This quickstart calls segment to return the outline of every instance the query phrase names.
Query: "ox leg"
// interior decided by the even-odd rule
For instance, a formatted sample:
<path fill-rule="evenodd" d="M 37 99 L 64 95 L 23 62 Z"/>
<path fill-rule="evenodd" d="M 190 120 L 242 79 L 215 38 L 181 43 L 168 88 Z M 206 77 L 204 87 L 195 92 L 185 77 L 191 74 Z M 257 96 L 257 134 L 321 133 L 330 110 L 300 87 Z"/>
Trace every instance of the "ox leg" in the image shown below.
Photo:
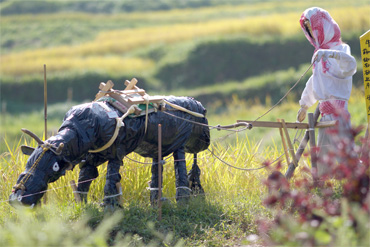
<path fill-rule="evenodd" d="M 150 201 L 152 206 L 156 205 L 157 203 L 159 191 L 158 190 L 159 186 L 159 182 L 158 165 L 158 159 L 153 159 L 151 171 L 152 175 L 150 185 Z M 163 164 L 161 164 L 162 168 L 162 172 L 163 170 Z M 163 181 L 163 174 L 162 177 L 161 181 Z"/>
<path fill-rule="evenodd" d="M 188 199 L 191 193 L 191 191 L 189 187 L 189 183 L 187 177 L 187 173 L 185 157 L 185 152 L 183 147 L 178 150 L 174 152 L 174 158 L 175 162 L 174 166 L 175 170 L 176 186 L 176 201 L 179 201 L 184 199 Z"/>
<path fill-rule="evenodd" d="M 104 206 L 115 207 L 121 207 L 119 203 L 119 197 L 120 195 L 116 185 L 117 182 L 120 182 L 121 178 L 121 176 L 119 173 L 120 166 L 124 165 L 123 164 L 122 160 L 110 160 L 107 167 L 106 182 L 104 188 L 104 194 L 105 196 L 103 202 L 104 202 Z"/>
<path fill-rule="evenodd" d="M 78 185 L 77 189 L 83 202 L 87 203 L 87 195 L 91 184 L 94 179 L 98 177 L 99 174 L 96 166 L 92 165 L 85 164 L 84 166 L 80 168 L 79 176 L 78 181 Z"/>
<path fill-rule="evenodd" d="M 197 154 L 194 154 L 194 156 L 192 168 L 189 172 L 188 174 L 189 186 L 192 191 L 192 194 L 204 194 L 204 191 L 201 185 L 200 178 L 201 171 L 198 165 L 197 164 Z"/>

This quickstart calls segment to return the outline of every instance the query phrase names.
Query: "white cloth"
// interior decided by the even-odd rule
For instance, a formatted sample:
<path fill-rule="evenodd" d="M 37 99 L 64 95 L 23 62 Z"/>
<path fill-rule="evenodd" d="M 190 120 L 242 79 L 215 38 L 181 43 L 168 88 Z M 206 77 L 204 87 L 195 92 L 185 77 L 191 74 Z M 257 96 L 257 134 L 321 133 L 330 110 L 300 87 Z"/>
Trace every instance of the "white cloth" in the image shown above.
<path fill-rule="evenodd" d="M 328 58 L 324 66 L 324 61 L 320 60 L 315 62 L 312 76 L 308 80 L 305 88 L 302 93 L 299 103 L 301 106 L 304 105 L 309 107 L 316 103 L 316 101 L 321 101 L 325 100 L 336 99 L 348 101 L 352 88 L 352 76 L 356 71 L 357 64 L 353 56 L 350 55 L 350 47 L 346 44 L 343 44 L 330 48 L 341 52 L 338 60 L 334 58 Z"/>

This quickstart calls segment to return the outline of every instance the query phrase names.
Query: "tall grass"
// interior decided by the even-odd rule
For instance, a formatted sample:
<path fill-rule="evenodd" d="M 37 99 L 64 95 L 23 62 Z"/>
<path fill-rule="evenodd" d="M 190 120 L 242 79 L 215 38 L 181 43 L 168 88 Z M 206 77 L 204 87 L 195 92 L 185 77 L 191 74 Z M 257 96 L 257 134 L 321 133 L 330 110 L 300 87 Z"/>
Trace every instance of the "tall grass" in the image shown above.
<path fill-rule="evenodd" d="M 167 198 L 169 203 L 164 204 L 162 222 L 157 221 L 157 212 L 155 208 L 151 208 L 149 202 L 149 192 L 146 188 L 150 179 L 151 160 L 132 154 L 124 159 L 124 165 L 121 169 L 123 192 L 123 209 L 112 219 L 106 221 L 104 211 L 98 206 L 102 202 L 106 171 L 106 163 L 99 167 L 100 176 L 92 183 L 87 205 L 75 204 L 69 181 L 78 179 L 78 167 L 50 185 L 46 194 L 47 202 L 33 212 L 24 214 L 8 205 L 8 196 L 18 176 L 24 169 L 27 159 L 20 151 L 19 145 L 37 146 L 35 141 L 22 137 L 10 145 L 5 138 L 6 151 L 0 155 L 0 220 L 1 244 L 9 246 L 23 245 L 28 240 L 31 246 L 44 245 L 51 245 L 57 242 L 61 245 L 82 245 L 93 244 L 104 245 L 107 238 L 109 243 L 118 245 L 135 244 L 139 246 L 150 243 L 154 245 L 205 245 L 220 246 L 230 244 L 248 244 L 247 236 L 257 232 L 255 220 L 261 217 L 269 217 L 270 213 L 261 203 L 266 194 L 264 182 L 270 172 L 269 168 L 258 169 L 263 166 L 265 161 L 277 161 L 270 166 L 276 167 L 279 160 L 285 171 L 286 165 L 278 130 L 274 129 L 254 128 L 248 131 L 237 133 L 212 130 L 212 144 L 209 150 L 200 153 L 198 162 L 202 172 L 201 181 L 206 193 L 206 200 L 200 202 L 196 200 L 185 206 L 175 203 L 175 177 L 172 157 L 167 157 L 164 169 L 163 196 Z M 254 119 L 272 105 L 263 106 L 253 102 L 233 97 L 233 103 L 228 106 L 226 111 L 215 114 L 209 113 L 210 125 L 229 124 L 237 119 Z M 363 92 L 354 89 L 349 106 L 354 124 L 365 120 L 365 109 Z M 287 121 L 294 121 L 299 104 L 289 101 L 274 109 L 268 116 L 268 119 L 283 118 Z M 310 177 L 309 173 L 301 168 L 310 167 L 310 160 L 305 156 L 300 159 L 300 166 L 293 178 Z M 192 155 L 186 155 L 188 171 L 192 164 Z M 234 168 L 229 165 L 245 169 L 257 169 L 246 171 Z M 155 222 L 155 227 L 150 226 L 149 222 Z M 290 131 L 290 136 L 294 137 L 294 131 Z M 18 234 L 23 236 L 19 238 L 14 238 Z M 52 235 L 50 231 L 56 231 Z"/>
<path fill-rule="evenodd" d="M 23 171 L 26 160 L 18 148 L 20 144 L 35 146 L 35 142 L 28 143 L 22 139 L 19 143 L 2 155 L 0 161 L 0 171 L 3 181 L 0 185 L 0 203 L 1 207 L 0 220 L 0 228 L 3 235 L 2 240 L 4 244 L 15 245 L 25 243 L 25 237 L 16 240 L 12 235 L 16 233 L 29 237 L 33 231 L 37 235 L 28 240 L 33 244 L 52 244 L 56 239 L 65 243 L 84 243 L 83 234 L 71 233 L 68 228 L 81 230 L 86 234 L 95 229 L 90 241 L 103 241 L 105 233 L 100 233 L 100 228 L 107 227 L 107 231 L 122 231 L 123 236 L 136 233 L 131 224 L 129 228 L 121 224 L 127 224 L 119 217 L 123 217 L 127 221 L 127 216 L 122 216 L 122 212 L 138 219 L 143 226 L 139 227 L 140 234 L 145 236 L 145 231 L 149 231 L 144 220 L 137 217 L 144 217 L 148 221 L 156 221 L 156 211 L 149 206 L 149 192 L 146 188 L 150 179 L 150 161 L 135 154 L 129 155 L 120 171 L 122 177 L 124 209 L 115 220 L 106 226 L 100 222 L 103 220 L 103 210 L 98 206 L 104 196 L 103 189 L 105 181 L 106 165 L 99 166 L 100 176 L 92 183 L 87 206 L 82 206 L 74 203 L 72 190 L 69 186 L 69 181 L 78 179 L 78 167 L 50 185 L 46 194 L 47 200 L 46 204 L 36 211 L 37 217 L 31 215 L 27 217 L 20 212 L 11 208 L 7 201 L 12 186 L 16 181 L 18 175 Z M 257 214 L 261 215 L 267 214 L 260 204 L 265 191 L 262 181 L 266 175 L 266 171 L 262 170 L 251 172 L 238 171 L 229 167 L 216 158 L 209 151 L 204 151 L 197 157 L 202 173 L 201 180 L 206 193 L 207 202 L 190 205 L 186 208 L 176 207 L 175 196 L 175 183 L 173 163 L 173 158 L 168 158 L 164 170 L 163 196 L 167 198 L 170 204 L 164 206 L 163 212 L 164 222 L 157 222 L 162 233 L 175 232 L 175 243 L 185 237 L 187 241 L 197 241 L 203 237 L 207 241 L 212 241 L 211 236 L 216 231 L 227 231 L 222 220 L 229 217 L 238 219 L 236 225 L 228 224 L 228 231 L 236 229 L 238 224 L 244 223 L 252 228 L 244 230 L 244 235 L 255 231 L 253 224 L 253 215 Z M 255 168 L 260 166 L 266 157 L 275 158 L 279 152 L 276 147 L 260 153 L 257 145 L 251 142 L 239 142 L 231 143 L 227 149 L 216 143 L 210 148 L 223 160 L 236 166 L 247 168 Z M 195 220 L 187 226 L 172 221 L 174 217 L 185 217 L 187 221 L 191 219 Z M 56 232 L 50 236 L 49 227 L 41 227 L 36 233 L 28 222 L 34 222 L 35 227 L 43 225 L 51 227 Z M 187 167 L 191 169 L 192 157 L 187 155 Z M 155 239 L 152 235 L 144 237 L 145 242 Z M 222 241 L 226 241 L 219 232 L 216 236 Z M 58 227 L 63 222 L 67 222 L 68 227 Z M 92 217 L 86 224 L 85 215 Z M 67 235 L 66 239 L 60 240 L 62 235 Z M 243 211 L 243 217 L 237 214 Z M 184 230 L 184 226 L 191 228 Z M 166 241 L 164 236 L 161 241 Z M 193 232 L 197 227 L 201 228 Z"/>

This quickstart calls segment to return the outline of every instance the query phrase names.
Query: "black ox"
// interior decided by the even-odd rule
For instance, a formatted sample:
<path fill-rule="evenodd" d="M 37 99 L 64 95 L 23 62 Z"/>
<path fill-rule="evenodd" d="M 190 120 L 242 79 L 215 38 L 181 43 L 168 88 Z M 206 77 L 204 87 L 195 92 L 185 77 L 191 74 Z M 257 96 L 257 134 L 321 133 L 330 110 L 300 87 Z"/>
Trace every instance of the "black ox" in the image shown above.
<path fill-rule="evenodd" d="M 137 117 L 126 117 L 117 137 L 112 145 L 107 149 L 97 153 L 88 152 L 98 149 L 106 144 L 113 137 L 116 126 L 116 119 L 111 117 L 116 114 L 122 116 L 121 112 L 117 110 L 107 102 L 93 102 L 75 106 L 68 111 L 57 134 L 44 142 L 31 133 L 39 144 L 37 148 L 22 146 L 22 152 L 30 156 L 27 162 L 25 171 L 21 173 L 9 199 L 11 204 L 36 205 L 40 200 L 47 189 L 48 184 L 55 181 L 65 174 L 66 170 L 72 169 L 80 163 L 80 170 L 77 189 L 82 199 L 86 202 L 87 196 L 92 180 L 99 176 L 97 166 L 108 161 L 106 180 L 104 191 L 105 196 L 103 201 L 105 205 L 117 205 L 117 190 L 116 183 L 122 180 L 118 170 L 123 164 L 122 158 L 133 151 L 145 157 L 150 157 L 153 161 L 151 170 L 152 174 L 150 186 L 150 199 L 153 204 L 158 198 L 158 149 L 158 124 L 162 124 L 162 158 L 173 153 L 176 179 L 176 200 L 186 197 L 195 192 L 204 192 L 200 183 L 200 170 L 197 164 L 196 154 L 208 148 L 210 141 L 208 122 L 205 117 L 197 117 L 183 111 L 177 110 L 166 104 L 165 110 L 177 117 L 159 111 L 148 114 L 147 128 L 145 122 L 145 116 Z M 167 101 L 180 106 L 194 112 L 200 113 L 205 115 L 206 111 L 200 102 L 188 97 L 167 97 Z M 185 152 L 194 154 L 194 161 L 191 171 L 187 174 L 185 158 Z"/>

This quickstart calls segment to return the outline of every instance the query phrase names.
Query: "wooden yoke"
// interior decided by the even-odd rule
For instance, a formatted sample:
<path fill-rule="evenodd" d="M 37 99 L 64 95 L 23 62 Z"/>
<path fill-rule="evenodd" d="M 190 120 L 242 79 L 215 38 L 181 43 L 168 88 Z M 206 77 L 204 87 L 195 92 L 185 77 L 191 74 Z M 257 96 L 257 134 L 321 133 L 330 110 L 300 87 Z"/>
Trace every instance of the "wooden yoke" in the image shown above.
<path fill-rule="evenodd" d="M 97 93 L 95 98 L 94 101 L 96 101 L 107 94 L 109 92 L 110 92 L 114 85 L 114 84 L 110 79 L 106 84 L 102 82 L 100 83 L 99 87 L 100 91 Z"/>
<path fill-rule="evenodd" d="M 124 84 L 126 85 L 126 89 L 125 87 L 124 91 L 135 89 L 140 89 L 136 86 L 137 82 L 138 82 L 136 78 L 134 78 L 130 81 L 126 80 Z"/>

